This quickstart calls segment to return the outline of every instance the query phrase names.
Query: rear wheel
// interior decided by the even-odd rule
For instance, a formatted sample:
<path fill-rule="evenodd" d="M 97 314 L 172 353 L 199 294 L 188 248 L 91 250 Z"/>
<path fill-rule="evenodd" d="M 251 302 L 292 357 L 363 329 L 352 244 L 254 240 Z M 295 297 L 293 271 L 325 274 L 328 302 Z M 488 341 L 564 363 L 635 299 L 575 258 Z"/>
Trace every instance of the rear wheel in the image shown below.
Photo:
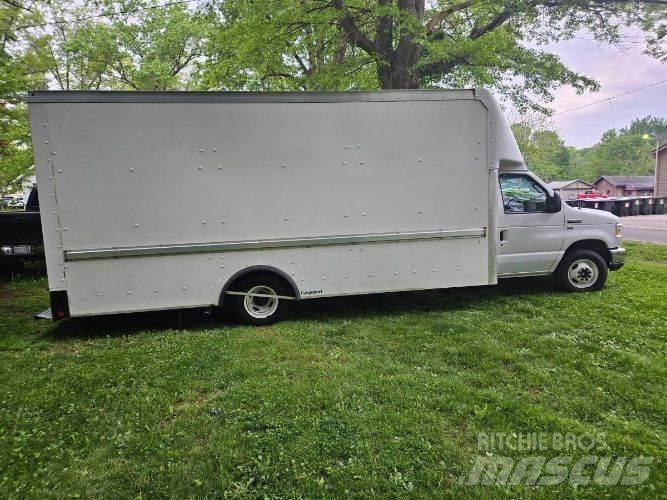
<path fill-rule="evenodd" d="M 608 266 L 604 259 L 595 251 L 583 249 L 579 249 L 572 252 L 564 257 L 554 274 L 556 280 L 560 287 L 568 291 L 579 292 L 600 290 L 606 281 L 608 273 Z"/>
<path fill-rule="evenodd" d="M 283 317 L 289 307 L 290 299 L 284 298 L 293 296 L 292 290 L 279 278 L 270 274 L 255 274 L 239 280 L 239 282 L 230 287 L 232 291 L 243 293 L 243 295 L 228 295 L 225 300 L 231 300 L 232 308 L 237 318 L 244 323 L 258 326 L 269 325 L 274 323 Z"/>

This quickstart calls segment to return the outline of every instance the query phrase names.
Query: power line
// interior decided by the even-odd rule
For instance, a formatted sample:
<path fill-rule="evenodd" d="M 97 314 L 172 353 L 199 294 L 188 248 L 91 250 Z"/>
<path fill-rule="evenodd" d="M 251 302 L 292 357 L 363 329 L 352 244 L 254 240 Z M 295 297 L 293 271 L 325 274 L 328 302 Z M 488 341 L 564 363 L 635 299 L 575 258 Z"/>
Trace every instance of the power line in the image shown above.
<path fill-rule="evenodd" d="M 561 115 L 572 112 L 592 106 L 601 103 L 613 100 L 614 99 L 650 88 L 667 82 L 667 79 L 653 83 L 639 88 L 624 92 L 608 98 L 603 99 L 587 104 L 560 112 L 554 114 L 553 116 Z"/>
<path fill-rule="evenodd" d="M 598 60 L 576 71 L 583 72 L 606 64 L 626 56 L 640 49 L 638 48 L 628 48 L 616 54 L 611 54 L 601 58 Z"/>
<path fill-rule="evenodd" d="M 619 42 L 630 43 L 634 43 L 636 44 L 643 43 L 643 40 L 639 40 L 633 39 L 629 37 L 619 37 L 617 41 Z M 593 38 L 582 37 L 574 36 L 573 39 L 583 40 L 596 42 L 600 42 L 600 40 Z"/>
<path fill-rule="evenodd" d="M 169 7 L 177 5 L 193 3 L 199 0 L 175 0 L 177 1 L 168 2 L 160 5 L 156 5 L 133 9 L 123 10 L 117 12 L 98 14 L 79 18 L 72 20 L 59 20 L 20 26 L 13 28 L 13 31 L 42 27 L 53 25 L 57 25 L 82 22 L 83 21 L 101 18 L 111 17 L 143 11 Z"/>
<path fill-rule="evenodd" d="M 570 62 L 577 58 L 582 56 L 595 50 L 600 48 L 596 46 L 593 46 L 588 48 L 588 49 L 575 54 L 565 59 L 565 62 Z"/>

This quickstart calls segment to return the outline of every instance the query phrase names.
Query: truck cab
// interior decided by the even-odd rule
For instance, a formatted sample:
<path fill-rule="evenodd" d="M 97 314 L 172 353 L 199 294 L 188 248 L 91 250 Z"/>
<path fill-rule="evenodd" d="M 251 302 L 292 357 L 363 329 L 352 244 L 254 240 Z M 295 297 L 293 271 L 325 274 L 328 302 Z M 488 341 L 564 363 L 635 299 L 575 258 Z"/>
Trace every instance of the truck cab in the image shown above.
<path fill-rule="evenodd" d="M 614 214 L 600 210 L 571 207 L 561 201 L 559 193 L 548 188 L 542 180 L 523 166 L 511 169 L 500 169 L 498 177 L 499 183 L 499 193 L 497 211 L 499 236 L 498 259 L 498 278 L 553 274 L 558 284 L 566 290 L 575 291 L 597 290 L 603 286 L 607 276 L 607 271 L 618 269 L 623 266 L 626 252 L 620 245 L 622 225 Z"/>

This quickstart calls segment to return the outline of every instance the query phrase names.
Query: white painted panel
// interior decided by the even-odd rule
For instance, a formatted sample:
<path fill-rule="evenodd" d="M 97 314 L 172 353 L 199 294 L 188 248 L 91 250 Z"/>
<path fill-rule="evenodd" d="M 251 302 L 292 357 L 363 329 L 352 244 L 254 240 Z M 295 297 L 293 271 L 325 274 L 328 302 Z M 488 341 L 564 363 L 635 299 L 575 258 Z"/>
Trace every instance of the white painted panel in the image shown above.
<path fill-rule="evenodd" d="M 128 246 L 405 231 L 487 227 L 486 109 L 477 100 L 433 102 L 284 103 L 194 103 L 119 103 L 49 104 L 49 126 L 56 155 L 57 179 L 62 225 L 68 228 L 62 239 L 66 250 Z"/>
<path fill-rule="evenodd" d="M 52 167 L 51 142 L 48 126 L 47 104 L 32 104 L 29 109 L 36 178 L 39 191 L 40 215 L 45 251 L 49 289 L 53 291 L 66 289 L 64 270 L 64 261 L 58 211 L 56 186 L 54 180 L 54 172 Z"/>
<path fill-rule="evenodd" d="M 229 277 L 244 268 L 257 265 L 269 265 L 283 270 L 292 278 L 305 298 L 361 293 L 481 285 L 488 284 L 486 239 L 474 239 L 418 241 L 359 245 L 203 254 L 177 255 L 77 261 L 69 263 L 67 273 L 70 311 L 73 316 L 80 315 L 214 305 L 218 304 L 221 290 Z"/>

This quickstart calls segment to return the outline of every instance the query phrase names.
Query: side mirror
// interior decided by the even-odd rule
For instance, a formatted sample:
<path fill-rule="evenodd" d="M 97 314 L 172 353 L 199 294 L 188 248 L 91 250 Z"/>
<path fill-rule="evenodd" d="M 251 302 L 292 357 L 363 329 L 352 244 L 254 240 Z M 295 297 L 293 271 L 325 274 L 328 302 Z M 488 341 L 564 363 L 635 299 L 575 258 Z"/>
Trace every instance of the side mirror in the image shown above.
<path fill-rule="evenodd" d="M 552 213 L 557 213 L 561 211 L 562 209 L 562 202 L 561 197 L 558 191 L 554 191 L 554 192 L 553 196 L 549 197 L 549 205 Z"/>

